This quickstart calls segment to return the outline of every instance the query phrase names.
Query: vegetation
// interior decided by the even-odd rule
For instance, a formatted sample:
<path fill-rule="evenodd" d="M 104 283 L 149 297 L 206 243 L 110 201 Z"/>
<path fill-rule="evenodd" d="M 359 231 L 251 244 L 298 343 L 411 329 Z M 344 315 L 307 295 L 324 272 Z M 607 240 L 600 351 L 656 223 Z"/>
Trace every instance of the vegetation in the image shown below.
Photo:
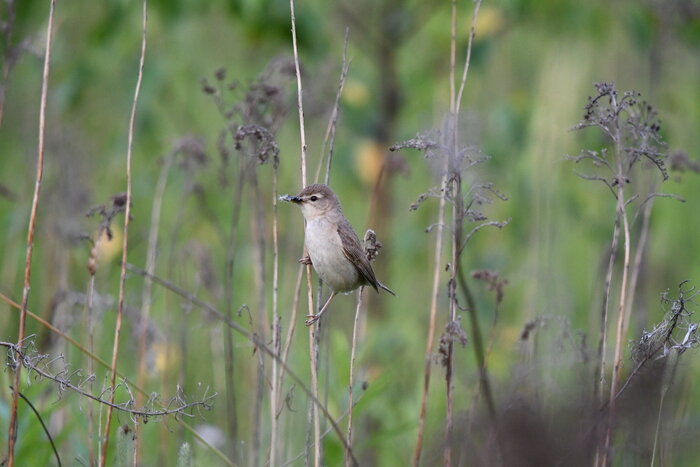
<path fill-rule="evenodd" d="M 0 6 L 0 242 L 4 247 L 0 262 L 0 343 L 8 354 L 0 379 L 0 457 L 10 464 L 89 465 L 695 465 L 700 450 L 693 438 L 698 419 L 695 297 L 700 277 L 698 258 L 699 146 L 700 11 L 694 2 L 542 2 L 294 1 L 4 2 Z M 310 268 L 296 262 L 303 256 L 302 214 L 278 198 L 316 180 L 332 186 L 360 237 L 368 229 L 366 248 L 379 279 L 397 293 L 396 298 L 369 290 L 336 298 L 319 324 L 306 329 L 303 319 L 328 297 Z"/>

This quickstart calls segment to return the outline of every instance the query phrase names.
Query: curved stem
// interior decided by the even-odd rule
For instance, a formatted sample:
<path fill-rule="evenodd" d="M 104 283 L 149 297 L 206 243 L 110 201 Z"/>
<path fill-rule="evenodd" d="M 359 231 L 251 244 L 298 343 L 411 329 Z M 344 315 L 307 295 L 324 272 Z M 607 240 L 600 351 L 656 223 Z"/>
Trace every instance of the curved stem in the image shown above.
<path fill-rule="evenodd" d="M 130 221 L 132 194 L 132 162 L 133 144 L 136 109 L 141 87 L 145 59 L 147 30 L 147 0 L 143 0 L 143 13 L 141 51 L 136 85 L 133 99 L 129 124 L 126 169 L 127 181 L 127 190 L 122 250 L 122 261 L 120 277 L 117 316 L 115 325 L 112 358 L 111 390 L 110 402 L 114 404 L 117 363 L 119 348 L 119 341 L 123 316 L 124 306 L 126 271 L 128 248 L 128 230 Z M 109 431 L 114 407 L 108 406 L 104 431 L 104 439 L 100 459 L 100 466 L 105 467 L 109 440 Z"/>

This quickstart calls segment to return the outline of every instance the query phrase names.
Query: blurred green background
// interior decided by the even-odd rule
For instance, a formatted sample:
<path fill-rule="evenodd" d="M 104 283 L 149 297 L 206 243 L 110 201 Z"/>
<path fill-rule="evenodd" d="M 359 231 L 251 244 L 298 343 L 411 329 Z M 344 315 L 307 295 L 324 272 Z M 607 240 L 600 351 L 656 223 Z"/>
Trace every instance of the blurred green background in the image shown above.
<path fill-rule="evenodd" d="M 488 364 L 501 407 L 519 393 L 544 402 L 545 411 L 566 403 L 568 387 L 594 382 L 574 364 L 582 334 L 594 355 L 615 204 L 605 186 L 576 177 L 579 167 L 564 158 L 605 143 L 595 131 L 572 132 L 597 81 L 614 81 L 620 91 L 636 89 L 658 110 L 669 154 L 681 151 L 697 162 L 700 139 L 700 1 L 537 1 L 509 0 L 482 3 L 460 120 L 464 142 L 491 158 L 468 172 L 467 184 L 490 182 L 509 199 L 483 207 L 490 220 L 512 219 L 505 229 L 482 230 L 471 239 L 462 259 L 465 270 L 490 269 L 509 280 L 497 324 L 491 334 L 495 297 L 484 284 L 473 282 L 485 335 L 493 339 Z M 355 450 L 366 465 L 407 465 L 414 445 L 425 355 L 435 236 L 425 229 L 437 221 L 437 199 L 428 199 L 414 212 L 408 207 L 438 182 L 430 165 L 418 151 L 387 152 L 389 145 L 438 128 L 449 108 L 450 5 L 448 1 L 334 1 L 297 1 L 296 11 L 303 76 L 310 177 L 314 175 L 338 85 L 346 27 L 350 67 L 341 101 L 330 182 L 359 235 L 372 226 L 385 246 L 375 266 L 378 276 L 398 294 L 372 297 L 358 347 L 357 382 L 368 382 L 366 391 L 357 387 Z M 153 200 L 165 158 L 184 140 L 201 144 L 200 159 L 175 158 L 163 195 L 156 274 L 226 311 L 225 259 L 236 190 L 236 162 L 223 163 L 217 142 L 227 122 L 201 83 L 216 84 L 215 70 L 226 69 L 225 83 L 238 81 L 235 91 L 223 90 L 227 104 L 244 100 L 248 87 L 267 70 L 288 66 L 292 52 L 288 3 L 280 0 L 149 1 L 148 38 L 143 84 L 137 110 L 133 164 L 133 218 L 129 233 L 129 263 L 145 266 Z M 99 219 L 84 214 L 127 188 L 125 170 L 128 123 L 140 51 L 141 3 L 129 0 L 98 1 L 57 2 L 48 98 L 45 176 L 40 199 L 29 308 L 81 342 L 85 342 L 84 305 L 88 281 L 87 260 Z M 266 388 L 257 457 L 253 445 L 257 355 L 249 342 L 234 333 L 235 382 L 226 389 L 224 328 L 197 308 L 154 285 L 146 391 L 159 391 L 163 401 L 174 395 L 177 383 L 196 398 L 199 384 L 219 393 L 213 410 L 186 421 L 214 433 L 211 441 L 237 464 L 264 463 L 269 443 L 269 413 Z M 26 231 L 34 185 L 42 63 L 49 1 L 25 1 L 0 6 L 1 18 L 12 30 L 2 43 L 6 90 L 0 138 L 0 292 L 21 301 Z M 664 316 L 659 294 L 686 279 L 700 284 L 699 189 L 697 174 L 676 172 L 659 189 L 687 200 L 658 199 L 651 218 L 650 240 L 630 327 L 630 340 Z M 256 167 L 257 185 L 244 184 L 231 305 L 236 321 L 254 331 L 272 301 L 272 166 Z M 347 406 L 348 363 L 355 295 L 336 297 L 322 335 L 321 388 L 331 413 L 339 417 Z M 44 381 L 24 388 L 47 419 L 66 463 L 87 462 L 86 402 Z M 696 399 L 698 362 L 693 354 L 683 362 L 676 381 L 679 403 L 669 415 L 669 430 L 677 435 L 665 451 L 673 465 L 692 465 L 700 450 L 687 439 L 700 422 Z M 123 217 L 115 219 L 115 239 L 101 250 L 95 290 L 101 301 L 95 333 L 95 353 L 108 360 L 112 347 Z M 303 241 L 302 218 L 296 206 L 279 205 L 280 324 L 287 333 Z M 280 150 L 278 194 L 296 193 L 300 187 L 299 137 L 294 76 L 283 72 L 279 82 L 284 119 L 276 135 Z M 170 419 L 142 426 L 143 465 L 172 465 L 181 442 L 192 441 L 196 466 L 223 462 Z M 285 461 L 303 452 L 307 401 L 288 379 L 289 400 L 281 417 L 280 457 Z M 132 379 L 138 372 L 137 322 L 144 281 L 130 274 L 126 282 L 127 313 L 118 368 Z M 528 357 L 519 336 L 526 323 L 541 318 L 541 387 L 535 390 L 513 376 Z M 443 369 L 435 364 L 428 408 L 425 465 L 441 442 L 445 408 Z M 455 413 L 470 411 L 477 379 L 471 344 L 456 349 Z M 28 409 L 21 408 L 18 458 L 52 462 L 51 452 Z M 72 368 L 87 368 L 85 357 L 31 319 L 29 325 L 41 353 L 64 354 Z M 301 322 L 306 309 L 304 284 L 289 364 L 308 379 L 308 334 Z M 461 73 L 471 19 L 472 2 L 458 2 L 458 69 Z M 5 440 L 11 394 L 9 370 L 0 373 L 0 433 Z M 6 305 L 0 317 L 1 340 L 16 340 L 18 312 Z M 332 433 L 325 438 L 326 465 L 340 465 L 343 449 Z M 438 336 L 446 320 L 448 271 L 441 278 Z M 644 454 L 625 449 L 619 465 L 631 465 Z M 236 399 L 235 439 L 227 402 Z M 265 268 L 256 268 L 260 255 L 254 244 L 262 245 Z M 97 368 L 97 385 L 106 384 L 104 369 Z M 120 414 L 112 428 L 132 422 Z M 234 313 L 245 304 L 252 316 Z M 260 207 L 262 224 L 253 221 Z M 374 190 L 381 170 L 382 186 Z"/>

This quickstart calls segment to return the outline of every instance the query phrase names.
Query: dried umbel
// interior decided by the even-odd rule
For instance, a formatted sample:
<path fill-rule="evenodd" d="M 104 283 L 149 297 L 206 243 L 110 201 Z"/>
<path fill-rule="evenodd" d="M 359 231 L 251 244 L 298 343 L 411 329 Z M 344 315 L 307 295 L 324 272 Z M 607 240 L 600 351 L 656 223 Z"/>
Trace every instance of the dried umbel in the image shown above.
<path fill-rule="evenodd" d="M 589 161 L 594 167 L 605 169 L 608 173 L 603 175 L 591 174 L 578 174 L 583 178 L 604 182 L 614 192 L 613 188 L 620 184 L 629 184 L 632 180 L 632 170 L 640 161 L 647 160 L 658 169 L 664 180 L 669 179 L 665 163 L 667 156 L 663 151 L 665 145 L 660 134 L 660 123 L 657 112 L 648 103 L 641 99 L 641 93 L 634 91 L 629 91 L 619 94 L 613 83 L 602 82 L 594 84 L 597 92 L 594 96 L 589 96 L 582 121 L 571 129 L 578 130 L 593 127 L 600 129 L 610 143 L 611 147 L 582 150 L 578 156 L 567 156 L 575 162 Z"/>

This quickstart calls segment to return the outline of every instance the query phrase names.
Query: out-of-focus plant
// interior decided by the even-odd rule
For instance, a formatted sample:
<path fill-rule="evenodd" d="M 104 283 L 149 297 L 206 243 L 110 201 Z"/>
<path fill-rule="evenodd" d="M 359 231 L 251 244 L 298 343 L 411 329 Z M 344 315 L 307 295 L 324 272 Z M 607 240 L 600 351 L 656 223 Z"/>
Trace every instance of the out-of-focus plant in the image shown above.
<path fill-rule="evenodd" d="M 664 180 L 669 179 L 665 163 L 666 155 L 663 151 L 665 145 L 660 134 L 660 123 L 656 111 L 635 91 L 618 92 L 613 83 L 602 82 L 595 84 L 596 94 L 588 99 L 583 119 L 573 129 L 597 128 L 602 134 L 604 142 L 600 148 L 582 150 L 578 156 L 568 156 L 577 163 L 588 162 L 592 167 L 592 173 L 577 173 L 584 179 L 602 182 L 610 191 L 615 201 L 615 216 L 610 254 L 605 279 L 603 304 L 601 315 L 594 400 L 601 401 L 606 372 L 605 366 L 607 359 L 607 330 L 610 317 L 611 290 L 615 264 L 622 234 L 622 267 L 620 271 L 613 367 L 609 391 L 608 420 L 598 458 L 600 465 L 607 465 L 615 410 L 615 396 L 618 391 L 621 374 L 623 346 L 626 341 L 627 328 L 634 301 L 634 294 L 642 263 L 649 227 L 649 219 L 654 198 L 661 196 L 672 196 L 656 192 L 656 182 L 645 173 L 649 167 L 655 169 Z M 641 212 L 643 216 L 642 226 L 635 242 L 632 237 L 632 225 Z M 636 205 L 636 212 L 632 217 L 629 210 Z"/>

